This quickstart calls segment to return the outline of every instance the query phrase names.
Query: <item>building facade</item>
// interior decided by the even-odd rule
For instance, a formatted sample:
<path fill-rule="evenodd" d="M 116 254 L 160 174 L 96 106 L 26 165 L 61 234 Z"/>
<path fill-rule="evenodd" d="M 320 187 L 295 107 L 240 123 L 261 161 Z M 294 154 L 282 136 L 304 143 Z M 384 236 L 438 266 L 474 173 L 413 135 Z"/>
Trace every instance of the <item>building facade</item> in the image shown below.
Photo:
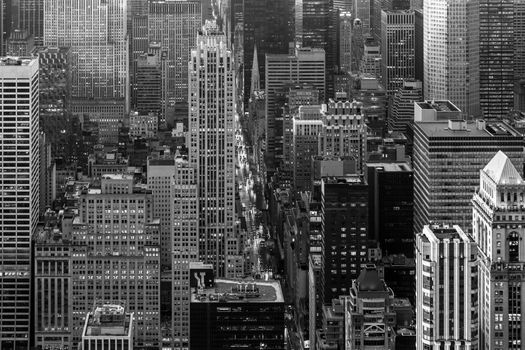
<path fill-rule="evenodd" d="M 499 151 L 479 173 L 479 185 L 472 199 L 473 213 L 473 236 L 479 247 L 480 266 L 479 271 L 479 291 L 480 349 L 523 349 L 525 336 L 522 310 L 525 300 L 521 291 L 524 287 L 525 276 L 524 263 L 525 259 L 524 230 L 523 225 L 525 212 L 524 207 L 524 199 L 525 183 L 520 173 L 509 157 L 503 152 Z"/>
<path fill-rule="evenodd" d="M 471 349 L 479 349 L 478 314 L 477 309 L 481 301 L 478 302 L 478 250 L 476 242 L 457 225 L 426 225 L 421 233 L 416 235 L 416 349 L 438 350 L 452 343 L 458 348 Z"/>
<path fill-rule="evenodd" d="M 39 64 L 38 59 L 5 58 L 0 60 L 0 85 L 4 92 L 0 101 L 2 108 L 0 119 L 3 129 L 2 133 L 3 153 L 0 159 L 0 168 L 3 174 L 0 184 L 4 190 L 0 206 L 3 210 L 0 220 L 0 236 L 3 240 L 0 244 L 0 290 L 0 348 L 19 349 L 29 349 L 31 310 L 31 238 L 37 227 L 39 211 L 39 167 L 40 163 L 39 142 Z"/>
<path fill-rule="evenodd" d="M 197 40 L 197 46 L 191 53 L 189 68 L 190 99 L 189 130 L 190 135 L 189 148 L 189 162 L 196 170 L 197 181 L 199 192 L 199 254 L 201 262 L 213 264 L 218 277 L 226 274 L 226 263 L 227 253 L 233 248 L 226 246 L 231 239 L 235 239 L 234 224 L 235 218 L 235 112 L 234 107 L 235 87 L 232 53 L 228 48 L 226 36 L 219 32 L 215 23 L 207 22 Z"/>

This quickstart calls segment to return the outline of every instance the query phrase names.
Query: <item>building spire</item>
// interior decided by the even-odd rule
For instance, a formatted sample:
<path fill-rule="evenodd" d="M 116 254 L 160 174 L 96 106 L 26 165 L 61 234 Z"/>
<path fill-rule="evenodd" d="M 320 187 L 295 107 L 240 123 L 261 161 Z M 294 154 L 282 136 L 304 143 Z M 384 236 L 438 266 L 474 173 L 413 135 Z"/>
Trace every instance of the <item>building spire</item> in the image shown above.
<path fill-rule="evenodd" d="M 260 78 L 258 62 L 257 49 L 256 45 L 254 45 L 254 49 L 252 66 L 251 79 L 251 83 L 250 96 L 254 96 L 254 92 L 260 91 Z"/>

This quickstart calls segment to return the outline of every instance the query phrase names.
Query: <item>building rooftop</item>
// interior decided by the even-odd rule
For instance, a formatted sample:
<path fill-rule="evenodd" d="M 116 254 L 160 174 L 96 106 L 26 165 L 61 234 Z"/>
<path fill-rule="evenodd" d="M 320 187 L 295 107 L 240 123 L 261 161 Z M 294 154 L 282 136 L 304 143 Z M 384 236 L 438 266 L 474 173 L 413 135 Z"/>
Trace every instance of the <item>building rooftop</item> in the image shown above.
<path fill-rule="evenodd" d="M 369 167 L 382 168 L 384 172 L 409 172 L 413 171 L 412 167 L 407 163 L 367 163 L 368 168 Z"/>
<path fill-rule="evenodd" d="M 364 269 L 361 272 L 356 281 L 359 291 L 386 291 L 386 287 L 384 281 L 380 279 L 377 269 L 374 265 L 366 265 Z"/>
<path fill-rule="evenodd" d="M 37 63 L 39 59 L 27 57 L 17 57 L 7 56 L 9 57 L 4 57 L 0 58 L 0 66 L 31 66 Z"/>
<path fill-rule="evenodd" d="M 441 100 L 437 101 L 433 100 L 435 101 L 415 102 L 423 109 L 429 109 L 434 110 L 438 112 L 461 112 L 461 110 L 448 100 Z"/>
<path fill-rule="evenodd" d="M 484 168 L 483 170 L 495 183 L 499 185 L 508 184 L 519 184 L 523 183 L 523 179 L 511 161 L 505 153 L 499 150 L 497 153 Z"/>
<path fill-rule="evenodd" d="M 200 303 L 204 302 L 229 303 L 283 303 L 284 299 L 281 287 L 279 281 L 255 281 L 251 282 L 223 279 L 215 279 L 215 287 L 193 292 L 191 296 L 191 302 Z"/>
<path fill-rule="evenodd" d="M 119 303 L 105 303 L 96 303 L 92 311 L 87 316 L 83 336 L 93 337 L 116 336 L 126 337 L 131 335 L 133 315 L 125 311 L 125 307 Z"/>
<path fill-rule="evenodd" d="M 466 235 L 463 231 L 458 225 L 436 224 L 432 224 L 424 226 L 424 232 L 427 239 L 431 238 L 439 241 L 448 240 L 460 240 L 464 242 L 472 242 L 473 240 L 470 236 Z"/>
<path fill-rule="evenodd" d="M 416 123 L 417 127 L 428 137 L 440 137 L 442 138 L 464 136 L 462 137 L 488 137 L 486 138 L 509 136 L 522 138 L 521 134 L 505 122 L 490 122 L 484 123 L 484 128 L 473 122 L 466 122 L 462 121 L 464 128 L 450 128 L 450 122 L 445 120 L 442 121 L 428 122 Z M 456 121 L 458 123 L 461 121 Z"/>

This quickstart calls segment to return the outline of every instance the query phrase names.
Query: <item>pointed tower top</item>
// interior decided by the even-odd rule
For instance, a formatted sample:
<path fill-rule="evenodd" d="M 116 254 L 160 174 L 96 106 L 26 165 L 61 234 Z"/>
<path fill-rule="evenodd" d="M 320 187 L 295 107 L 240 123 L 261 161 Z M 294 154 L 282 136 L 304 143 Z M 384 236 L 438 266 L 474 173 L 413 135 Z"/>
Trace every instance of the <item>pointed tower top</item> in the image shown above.
<path fill-rule="evenodd" d="M 250 95 L 253 96 L 254 92 L 260 91 L 260 77 L 258 59 L 257 49 L 256 45 L 254 45 L 254 49 L 252 65 L 251 78 L 251 84 Z"/>
<path fill-rule="evenodd" d="M 483 170 L 497 185 L 510 184 L 519 184 L 523 183 L 523 179 L 515 167 L 505 153 L 501 151 L 499 151 L 484 168 Z"/>

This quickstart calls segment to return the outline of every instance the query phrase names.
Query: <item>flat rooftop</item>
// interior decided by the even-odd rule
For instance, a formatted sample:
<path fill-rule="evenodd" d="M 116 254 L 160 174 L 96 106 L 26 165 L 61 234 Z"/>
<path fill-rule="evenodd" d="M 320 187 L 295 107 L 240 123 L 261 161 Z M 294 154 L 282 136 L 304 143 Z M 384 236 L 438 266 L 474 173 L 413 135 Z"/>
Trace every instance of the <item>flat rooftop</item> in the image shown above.
<path fill-rule="evenodd" d="M 475 122 L 467 122 L 467 126 L 466 130 L 450 130 L 447 119 L 442 121 L 430 122 L 415 123 L 417 128 L 419 128 L 427 137 L 455 137 L 459 136 L 470 137 L 485 137 L 489 138 L 496 137 L 505 137 L 512 136 L 521 138 L 521 134 L 509 125 L 503 122 L 487 122 L 485 128 L 481 129 L 477 127 Z"/>
<path fill-rule="evenodd" d="M 125 312 L 124 306 L 113 304 L 106 304 L 95 307 L 87 316 L 86 322 L 83 335 L 88 337 L 109 336 L 129 336 L 133 317 L 132 314 Z"/>
<path fill-rule="evenodd" d="M 191 302 L 198 303 L 207 303 L 211 302 L 222 303 L 283 303 L 284 299 L 281 287 L 279 281 L 258 281 L 248 282 L 224 279 L 216 279 L 214 287 L 197 292 L 193 292 L 191 296 Z"/>
<path fill-rule="evenodd" d="M 428 229 L 435 238 L 440 241 L 447 240 L 453 240 L 457 239 L 466 242 L 471 242 L 473 241 L 471 237 L 465 234 L 459 226 L 455 225 L 448 225 L 432 224 L 428 226 Z M 427 230 L 426 226 L 423 231 Z"/>
<path fill-rule="evenodd" d="M 460 112 L 462 111 L 458 108 L 448 100 L 442 100 L 440 101 L 434 101 L 416 102 L 422 109 L 433 110 L 437 111 L 438 112 Z"/>
<path fill-rule="evenodd" d="M 368 168 L 369 167 L 382 168 L 384 172 L 407 172 L 412 171 L 412 167 L 407 163 L 367 163 Z"/>

